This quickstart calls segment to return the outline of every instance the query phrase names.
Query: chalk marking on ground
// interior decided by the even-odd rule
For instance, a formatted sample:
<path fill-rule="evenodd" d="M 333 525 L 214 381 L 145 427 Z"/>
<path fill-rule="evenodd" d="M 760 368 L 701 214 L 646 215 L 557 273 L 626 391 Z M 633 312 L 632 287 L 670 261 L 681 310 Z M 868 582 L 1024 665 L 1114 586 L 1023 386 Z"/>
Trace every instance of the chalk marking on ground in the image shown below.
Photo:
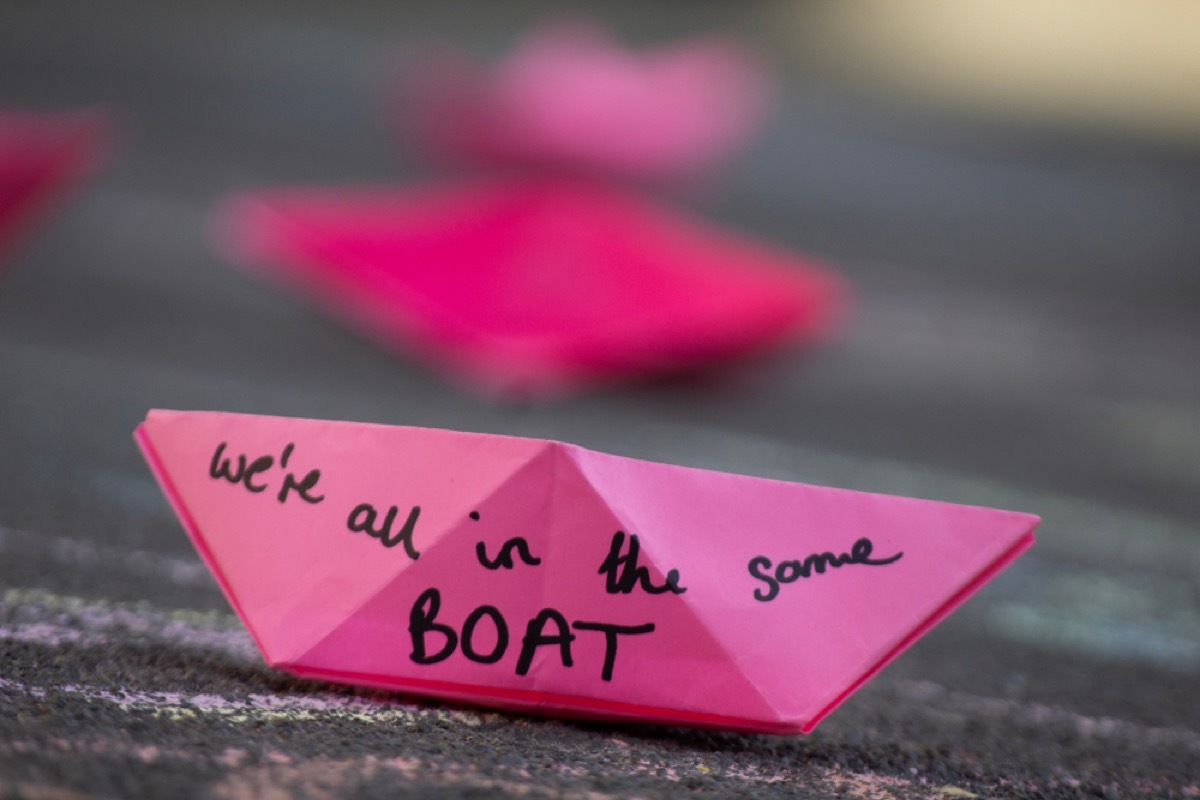
<path fill-rule="evenodd" d="M 111 634 L 129 634 L 147 641 L 220 652 L 249 663 L 262 664 L 260 656 L 248 634 L 233 615 L 220 612 L 157 609 L 145 604 L 117 603 L 60 596 L 40 589 L 9 589 L 0 594 L 0 641 L 26 641 L 55 647 L 64 643 L 106 645 L 131 641 Z M 925 714 L 959 706 L 973 714 L 1013 719 L 1032 724 L 1058 723 L 1071 726 L 1083 737 L 1130 739 L 1178 744 L 1200 752 L 1200 733 L 1181 727 L 1154 727 L 1126 721 L 1085 715 L 1061 708 L 1003 698 L 992 698 L 951 690 L 930 681 L 890 681 L 885 678 L 875 681 L 878 686 L 920 703 Z M 178 706 L 180 714 L 204 713 L 231 714 L 269 713 L 270 702 L 229 701 L 218 698 L 209 705 L 176 699 L 169 693 L 130 693 L 149 710 Z M 311 717 L 345 708 L 343 696 L 329 695 L 332 706 L 311 705 L 305 697 L 282 713 L 307 713 Z M 77 687 L 79 694 L 87 696 L 88 687 Z M 294 698 L 276 698 L 290 703 Z M 107 699 L 96 694 L 92 699 Z"/>
<path fill-rule="evenodd" d="M 264 721 L 283 719 L 291 721 L 326 720 L 354 720 L 376 723 L 400 723 L 413 728 L 420 720 L 429 719 L 475 727 L 483 723 L 483 716 L 467 711 L 424 707 L 385 696 L 358 696 L 327 693 L 304 695 L 249 694 L 237 699 L 213 694 L 124 690 L 115 691 L 68 683 L 47 688 L 0 677 L 0 691 L 41 699 L 57 694 L 71 695 L 84 701 L 109 704 L 130 712 L 147 712 L 170 719 L 186 719 L 206 716 L 217 717 L 233 722 Z"/>
<path fill-rule="evenodd" d="M 189 559 L 93 543 L 84 539 L 36 533 L 0 525 L 0 553 L 12 549 L 32 550 L 49 555 L 55 562 L 85 569 L 99 569 L 117 566 L 133 576 L 158 578 L 181 586 L 212 586 L 215 590 L 215 583 L 204 564 L 198 559 Z"/>
<path fill-rule="evenodd" d="M 895 690 L 905 698 L 916 701 L 929 710 L 946 712 L 956 708 L 964 709 L 975 715 L 1011 719 L 1034 725 L 1058 724 L 1074 729 L 1079 735 L 1089 738 L 1134 740 L 1159 744 L 1177 744 L 1200 753 L 1200 733 L 1184 727 L 1154 727 L 1117 719 L 1085 715 L 1056 706 L 1018 701 L 1013 699 L 988 697 L 952 690 L 934 682 L 905 680 L 901 681 L 883 681 L 879 685 Z"/>
<path fill-rule="evenodd" d="M 577 798 L 584 800 L 605 800 L 615 795 L 585 786 L 591 778 L 638 777 L 673 784 L 700 781 L 730 790 L 730 786 L 716 781 L 734 781 L 746 787 L 776 784 L 794 784 L 825 789 L 830 795 L 861 800 L 890 800 L 901 797 L 910 798 L 920 791 L 930 800 L 941 797 L 940 790 L 922 786 L 922 781 L 889 775 L 853 772 L 844 768 L 813 765 L 807 768 L 769 769 L 750 764 L 728 767 L 708 763 L 703 754 L 666 753 L 658 757 L 642 757 L 633 762 L 607 761 L 592 762 L 587 770 L 560 764 L 549 767 L 535 763 L 515 764 L 484 770 L 477 764 L 402 755 L 384 758 L 373 754 L 344 760 L 327 757 L 301 758 L 283 751 L 270 750 L 253 755 L 244 748 L 232 747 L 211 757 L 215 764 L 231 771 L 213 785 L 216 797 L 253 798 L 275 791 L 304 787 L 306 796 L 337 798 L 353 794 L 363 782 L 399 776 L 411 785 L 482 789 L 514 796 Z M 196 762 L 195 752 L 119 738 L 75 738 L 58 736 L 43 740 L 18 740 L 0 744 L 0 749 L 22 754 L 43 753 L 48 749 L 77 753 L 120 753 L 147 763 Z M 559 779 L 553 786 L 538 785 L 545 772 Z M 562 777 L 576 779 L 584 786 L 561 786 Z M 621 797 L 637 798 L 643 795 L 621 792 Z M 12 687 L 0 679 L 0 689 Z"/>
<path fill-rule="evenodd" d="M 249 635 L 233 615 L 221 612 L 178 609 L 165 611 L 144 603 L 121 603 L 64 596 L 40 589 L 14 588 L 0 593 L 0 638 L 52 645 L 67 643 L 93 644 L 136 643 L 140 640 L 179 645 L 204 650 L 214 650 L 245 661 L 258 661 L 258 651 Z M 114 633 L 127 634 L 123 637 L 109 636 Z"/>

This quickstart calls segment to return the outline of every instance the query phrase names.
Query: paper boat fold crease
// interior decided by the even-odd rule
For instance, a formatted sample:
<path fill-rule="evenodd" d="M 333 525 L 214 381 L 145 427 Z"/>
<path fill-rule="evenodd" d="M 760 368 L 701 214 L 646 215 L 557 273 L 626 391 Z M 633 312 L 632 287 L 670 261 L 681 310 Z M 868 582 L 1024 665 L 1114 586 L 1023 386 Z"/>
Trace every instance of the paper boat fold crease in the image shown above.
<path fill-rule="evenodd" d="M 488 706 L 550 714 L 777 733 L 805 732 L 1033 544 L 1037 517 L 1028 514 L 855 492 L 634 460 L 557 442 L 430 429 L 220 413 L 155 410 L 134 436 L 202 558 L 270 664 L 297 675 Z"/>

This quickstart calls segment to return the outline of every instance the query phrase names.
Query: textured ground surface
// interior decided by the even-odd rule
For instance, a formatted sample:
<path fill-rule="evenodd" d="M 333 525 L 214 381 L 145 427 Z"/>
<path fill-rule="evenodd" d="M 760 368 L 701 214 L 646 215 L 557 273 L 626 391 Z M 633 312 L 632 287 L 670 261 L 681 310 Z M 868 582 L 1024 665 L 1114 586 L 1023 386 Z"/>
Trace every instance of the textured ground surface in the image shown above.
<path fill-rule="evenodd" d="M 152 4 L 7 3 L 0 10 L 0 105 L 107 105 L 120 121 L 121 141 L 112 167 L 22 249 L 0 281 L 0 797 L 681 797 L 1200 797 L 1200 160 L 1194 154 L 1091 136 L 984 127 L 850 99 L 792 72 L 782 111 L 760 144 L 714 192 L 687 202 L 725 223 L 832 259 L 858 287 L 856 326 L 842 342 L 817 354 L 792 354 L 700 379 L 609 391 L 550 406 L 498 407 L 459 393 L 420 369 L 394 361 L 289 298 L 226 267 L 204 245 L 206 214 L 224 193 L 250 185 L 403 180 L 415 171 L 391 146 L 377 116 L 375 72 L 397 45 L 434 32 L 494 52 L 538 11 L 520 4 L 489 10 L 380 4 L 345 11 L 291 4 L 173 8 Z M 285 678 L 267 669 L 195 556 L 129 438 L 149 407 L 217 409 L 415 424 L 559 438 L 615 453 L 812 482 L 1028 510 L 1044 516 L 1037 548 L 805 738 L 775 738 L 551 721 L 370 695 Z M 622 31 L 642 40 L 725 25 L 755 33 L 773 28 L 771 12 L 721 4 L 612 7 Z"/>

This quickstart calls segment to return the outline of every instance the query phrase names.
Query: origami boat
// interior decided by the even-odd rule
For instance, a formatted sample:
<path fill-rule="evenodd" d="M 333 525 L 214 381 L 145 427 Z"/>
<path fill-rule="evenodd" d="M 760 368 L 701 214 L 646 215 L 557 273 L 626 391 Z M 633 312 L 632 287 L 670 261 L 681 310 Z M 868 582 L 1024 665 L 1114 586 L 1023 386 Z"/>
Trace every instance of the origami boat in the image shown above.
<path fill-rule="evenodd" d="M 621 47 L 599 26 L 578 22 L 554 24 L 533 30 L 502 61 L 487 67 L 445 45 L 411 60 L 393 92 L 393 122 L 428 153 L 446 160 L 478 164 L 520 165 L 603 172 L 639 178 L 697 178 L 729 159 L 761 130 L 773 106 L 773 84 L 764 65 L 737 42 L 719 37 L 688 40 L 639 52 Z"/>
<path fill-rule="evenodd" d="M 486 180 L 384 190 L 312 190 L 239 195 L 222 206 L 215 229 L 219 246 L 232 260 L 292 287 L 343 322 L 393 351 L 417 357 L 484 394 L 520 399 L 558 395 L 606 383 L 696 368 L 792 341 L 812 342 L 828 335 L 841 315 L 847 293 L 833 272 L 811 260 L 690 219 L 636 195 L 595 182 L 557 177 Z"/>
<path fill-rule="evenodd" d="M 1033 544 L 1034 515 L 826 488 L 634 460 L 557 442 L 429 429 L 206 412 L 151 411 L 134 436 L 201 556 L 270 664 L 296 675 L 501 708 L 549 714 L 778 733 L 805 732 Z"/>

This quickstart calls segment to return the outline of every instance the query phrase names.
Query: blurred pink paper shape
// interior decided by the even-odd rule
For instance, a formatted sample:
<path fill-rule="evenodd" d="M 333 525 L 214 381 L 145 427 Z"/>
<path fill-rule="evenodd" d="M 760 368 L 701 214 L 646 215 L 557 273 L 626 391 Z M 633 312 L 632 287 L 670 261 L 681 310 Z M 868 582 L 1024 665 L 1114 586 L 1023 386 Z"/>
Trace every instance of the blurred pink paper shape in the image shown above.
<path fill-rule="evenodd" d="M 108 148 L 109 124 L 103 113 L 92 111 L 45 113 L 0 110 L 0 259 L 14 247 L 23 231 L 37 221 L 66 190 L 99 167 Z"/>
<path fill-rule="evenodd" d="M 568 393 L 597 384 L 697 367 L 790 341 L 810 341 L 828 335 L 841 313 L 846 290 L 832 272 L 804 258 L 688 218 L 639 197 L 596 183 L 549 178 L 530 178 L 385 190 L 279 192 L 236 196 L 220 209 L 215 230 L 219 247 L 235 262 L 261 269 L 296 288 L 348 324 L 394 350 L 416 354 L 488 394 L 520 398 Z"/>
<path fill-rule="evenodd" d="M 490 71 L 450 48 L 430 53 L 412 63 L 400 82 L 396 120 L 428 153 L 444 159 L 477 163 L 552 166 L 654 178 L 697 176 L 720 164 L 746 144 L 761 128 L 772 106 L 772 90 L 765 70 L 751 54 L 733 42 L 717 38 L 699 39 L 638 54 L 620 47 L 596 27 L 556 25 L 535 31 Z"/>

